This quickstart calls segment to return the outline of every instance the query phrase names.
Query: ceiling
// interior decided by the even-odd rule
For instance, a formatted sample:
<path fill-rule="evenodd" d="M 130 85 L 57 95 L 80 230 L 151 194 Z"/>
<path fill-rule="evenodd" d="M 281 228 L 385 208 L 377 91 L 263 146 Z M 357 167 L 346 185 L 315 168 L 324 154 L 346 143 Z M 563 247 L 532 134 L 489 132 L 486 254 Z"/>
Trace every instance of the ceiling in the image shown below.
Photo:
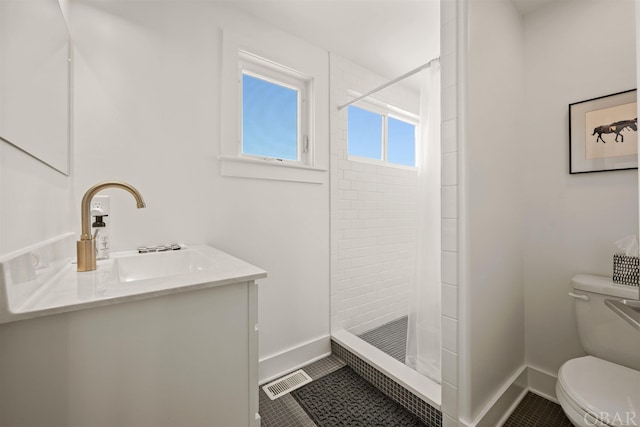
<path fill-rule="evenodd" d="M 229 4 L 277 27 L 346 58 L 389 79 L 399 76 L 439 55 L 440 47 L 440 0 L 227 0 Z M 525 16 L 557 0 L 511 0 L 521 15 Z M 419 85 L 418 78 L 404 80 L 404 84 L 417 89 Z"/>
<path fill-rule="evenodd" d="M 438 0 L 234 0 L 232 4 L 257 17 L 310 42 L 349 59 L 358 64 L 390 79 L 397 77 L 439 55 L 440 43 L 440 6 Z M 404 83 L 417 88 L 416 80 L 408 80 Z"/>

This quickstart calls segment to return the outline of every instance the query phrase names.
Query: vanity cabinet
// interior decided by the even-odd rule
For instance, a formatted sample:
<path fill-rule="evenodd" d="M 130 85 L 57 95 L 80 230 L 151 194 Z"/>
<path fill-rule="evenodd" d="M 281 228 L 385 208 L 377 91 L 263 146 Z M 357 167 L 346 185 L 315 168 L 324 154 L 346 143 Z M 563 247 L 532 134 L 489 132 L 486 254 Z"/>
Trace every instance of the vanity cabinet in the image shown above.
<path fill-rule="evenodd" d="M 234 281 L 227 278 L 222 284 L 146 298 L 0 324 L 0 426 L 129 427 L 179 427 L 196 426 L 229 427 L 259 426 L 258 405 L 258 377 L 257 286 L 254 280 Z"/>

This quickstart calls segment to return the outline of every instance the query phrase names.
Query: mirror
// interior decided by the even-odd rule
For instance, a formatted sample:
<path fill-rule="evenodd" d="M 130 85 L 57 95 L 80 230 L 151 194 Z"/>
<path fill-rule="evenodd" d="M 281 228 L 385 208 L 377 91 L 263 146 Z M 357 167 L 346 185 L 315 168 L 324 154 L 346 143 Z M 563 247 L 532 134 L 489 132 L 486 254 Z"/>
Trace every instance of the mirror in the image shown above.
<path fill-rule="evenodd" d="M 0 0 L 0 138 L 62 173 L 68 176 L 70 167 L 69 139 L 70 135 L 70 93 L 69 32 L 58 0 Z"/>

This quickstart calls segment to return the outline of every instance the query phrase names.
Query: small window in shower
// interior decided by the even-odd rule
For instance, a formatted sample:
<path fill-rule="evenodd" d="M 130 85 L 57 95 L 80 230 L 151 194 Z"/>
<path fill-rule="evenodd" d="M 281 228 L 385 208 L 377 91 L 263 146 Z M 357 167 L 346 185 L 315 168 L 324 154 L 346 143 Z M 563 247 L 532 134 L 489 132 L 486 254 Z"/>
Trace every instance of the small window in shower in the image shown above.
<path fill-rule="evenodd" d="M 249 158 L 308 164 L 310 158 L 309 119 L 310 115 L 311 79 L 285 67 L 246 53 L 242 53 L 240 67 L 240 97 L 241 111 L 240 150 L 241 156 Z"/>
<path fill-rule="evenodd" d="M 351 105 L 348 108 L 348 152 L 349 156 L 353 156 L 379 160 L 383 160 L 383 116 L 379 114 L 360 108 Z"/>
<path fill-rule="evenodd" d="M 349 105 L 348 110 L 348 127 L 347 131 L 348 145 L 348 156 L 353 160 L 371 161 L 402 166 L 415 167 L 417 119 L 410 113 L 406 113 L 392 107 L 360 102 L 360 106 Z"/>
<path fill-rule="evenodd" d="M 415 166 L 416 138 L 416 125 L 393 117 L 388 117 L 388 126 L 387 130 L 388 140 L 388 160 L 390 163 L 408 166 Z"/>

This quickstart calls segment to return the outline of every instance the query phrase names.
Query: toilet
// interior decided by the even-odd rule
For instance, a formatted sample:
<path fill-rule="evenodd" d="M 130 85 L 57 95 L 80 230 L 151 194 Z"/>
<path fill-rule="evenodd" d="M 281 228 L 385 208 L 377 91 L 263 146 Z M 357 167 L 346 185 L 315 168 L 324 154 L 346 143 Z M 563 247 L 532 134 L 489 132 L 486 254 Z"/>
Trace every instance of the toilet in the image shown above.
<path fill-rule="evenodd" d="M 565 413 L 575 426 L 640 426 L 640 331 L 634 328 L 605 305 L 605 299 L 640 299 L 638 287 L 613 284 L 610 278 L 580 274 L 573 277 L 572 282 L 573 291 L 569 294 L 575 299 L 575 310 L 579 336 L 584 349 L 588 355 L 567 361 L 560 368 L 556 385 L 556 396 Z"/>

